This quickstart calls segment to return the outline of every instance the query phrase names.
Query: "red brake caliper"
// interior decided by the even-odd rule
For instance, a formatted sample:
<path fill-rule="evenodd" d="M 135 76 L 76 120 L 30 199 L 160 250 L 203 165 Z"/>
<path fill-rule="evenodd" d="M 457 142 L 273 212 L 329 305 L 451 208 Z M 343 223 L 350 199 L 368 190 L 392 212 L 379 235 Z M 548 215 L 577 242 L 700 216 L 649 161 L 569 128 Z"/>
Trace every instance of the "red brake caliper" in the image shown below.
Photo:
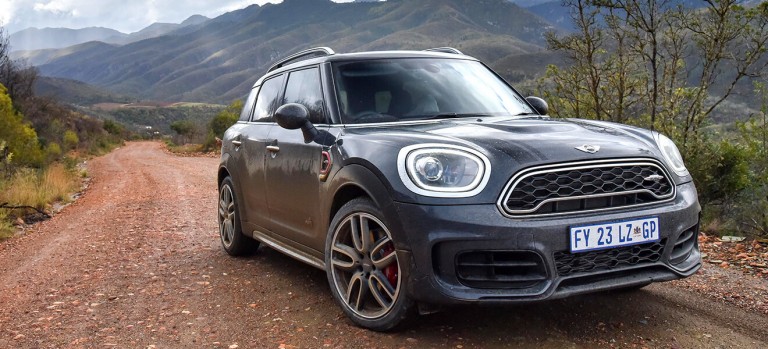
<path fill-rule="evenodd" d="M 396 263 L 393 263 L 385 268 L 383 271 L 388 280 L 392 286 L 397 287 L 398 273 L 398 268 Z M 394 251 L 394 247 L 390 244 L 385 247 L 382 250 L 383 255 L 387 255 Z"/>

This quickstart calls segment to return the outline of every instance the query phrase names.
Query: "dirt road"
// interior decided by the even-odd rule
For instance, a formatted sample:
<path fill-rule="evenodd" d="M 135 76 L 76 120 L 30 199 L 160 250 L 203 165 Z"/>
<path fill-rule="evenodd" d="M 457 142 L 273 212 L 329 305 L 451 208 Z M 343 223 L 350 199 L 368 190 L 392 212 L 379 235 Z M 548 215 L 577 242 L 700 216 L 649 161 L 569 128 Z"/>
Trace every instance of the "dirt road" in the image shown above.
<path fill-rule="evenodd" d="M 715 348 L 768 348 L 768 315 L 720 301 L 680 282 L 654 285 L 640 291 L 594 295 L 510 308 L 457 308 L 421 318 L 409 330 L 381 335 L 352 326 L 332 301 L 323 272 L 262 247 L 253 257 L 238 259 L 227 256 L 219 246 L 215 220 L 216 197 L 215 178 L 217 158 L 175 157 L 164 152 L 160 143 L 130 143 L 108 155 L 89 162 L 89 174 L 94 178 L 83 196 L 52 219 L 31 227 L 25 236 L 0 243 L 0 348 L 78 348 L 82 347 L 157 348 L 431 348 L 480 348 L 513 347 L 562 348 L 620 347 Z M 768 294 L 765 280 L 744 278 L 724 271 L 705 270 L 694 282 L 743 283 L 740 287 L 761 297 Z"/>

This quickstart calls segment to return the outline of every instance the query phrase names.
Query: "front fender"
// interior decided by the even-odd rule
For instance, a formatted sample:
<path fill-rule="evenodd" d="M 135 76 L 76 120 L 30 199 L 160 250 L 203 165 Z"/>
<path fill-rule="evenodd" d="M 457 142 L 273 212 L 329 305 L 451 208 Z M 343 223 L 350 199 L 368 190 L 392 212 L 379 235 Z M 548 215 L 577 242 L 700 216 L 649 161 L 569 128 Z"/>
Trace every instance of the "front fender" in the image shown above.
<path fill-rule="evenodd" d="M 361 165 L 352 164 L 342 167 L 332 178 L 329 190 L 331 199 L 327 204 L 329 214 L 324 226 L 330 226 L 331 220 L 333 219 L 331 209 L 335 201 L 343 198 L 339 194 L 350 189 L 351 186 L 359 189 L 366 194 L 381 211 L 385 217 L 381 217 L 393 235 L 397 250 L 409 250 L 408 237 L 403 233 L 404 231 L 400 217 L 391 195 L 390 190 L 386 184 L 382 182 L 380 178 L 369 169 Z"/>

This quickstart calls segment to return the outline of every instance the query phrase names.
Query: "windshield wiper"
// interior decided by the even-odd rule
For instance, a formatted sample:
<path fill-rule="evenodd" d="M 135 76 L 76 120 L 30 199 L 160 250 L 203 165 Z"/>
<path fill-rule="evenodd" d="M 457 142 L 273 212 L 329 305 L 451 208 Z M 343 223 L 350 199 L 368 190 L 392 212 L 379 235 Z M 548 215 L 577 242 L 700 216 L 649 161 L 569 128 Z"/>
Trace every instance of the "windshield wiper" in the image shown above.
<path fill-rule="evenodd" d="M 437 114 L 431 115 L 424 119 L 441 119 L 456 118 L 461 117 L 459 114 L 455 113 L 439 113 L 441 114 Z"/>
<path fill-rule="evenodd" d="M 476 117 L 483 117 L 492 116 L 491 114 L 481 113 L 440 113 L 438 114 L 430 115 L 425 118 L 425 119 L 429 120 L 430 119 L 447 119 L 453 118 Z"/>

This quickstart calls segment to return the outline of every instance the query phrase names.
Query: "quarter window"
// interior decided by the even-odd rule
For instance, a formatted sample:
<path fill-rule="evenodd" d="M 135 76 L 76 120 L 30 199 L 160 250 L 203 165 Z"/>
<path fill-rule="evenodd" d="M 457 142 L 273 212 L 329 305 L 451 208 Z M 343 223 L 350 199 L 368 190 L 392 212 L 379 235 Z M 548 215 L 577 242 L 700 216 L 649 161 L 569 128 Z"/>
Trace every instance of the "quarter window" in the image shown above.
<path fill-rule="evenodd" d="M 289 76 L 285 93 L 284 103 L 298 103 L 307 107 L 310 113 L 309 119 L 312 123 L 319 124 L 327 123 L 324 108 L 324 103 L 321 86 L 319 68 L 311 68 L 298 71 L 291 72 Z"/>
<path fill-rule="evenodd" d="M 258 93 L 258 97 L 255 104 L 253 121 L 258 122 L 273 122 L 273 114 L 279 105 L 279 95 L 283 81 L 283 77 L 281 74 L 280 76 L 264 81 L 260 90 Z"/>
<path fill-rule="evenodd" d="M 258 86 L 252 89 L 247 99 L 240 116 L 239 121 L 249 121 L 253 110 L 254 103 L 258 94 L 259 88 Z"/>

